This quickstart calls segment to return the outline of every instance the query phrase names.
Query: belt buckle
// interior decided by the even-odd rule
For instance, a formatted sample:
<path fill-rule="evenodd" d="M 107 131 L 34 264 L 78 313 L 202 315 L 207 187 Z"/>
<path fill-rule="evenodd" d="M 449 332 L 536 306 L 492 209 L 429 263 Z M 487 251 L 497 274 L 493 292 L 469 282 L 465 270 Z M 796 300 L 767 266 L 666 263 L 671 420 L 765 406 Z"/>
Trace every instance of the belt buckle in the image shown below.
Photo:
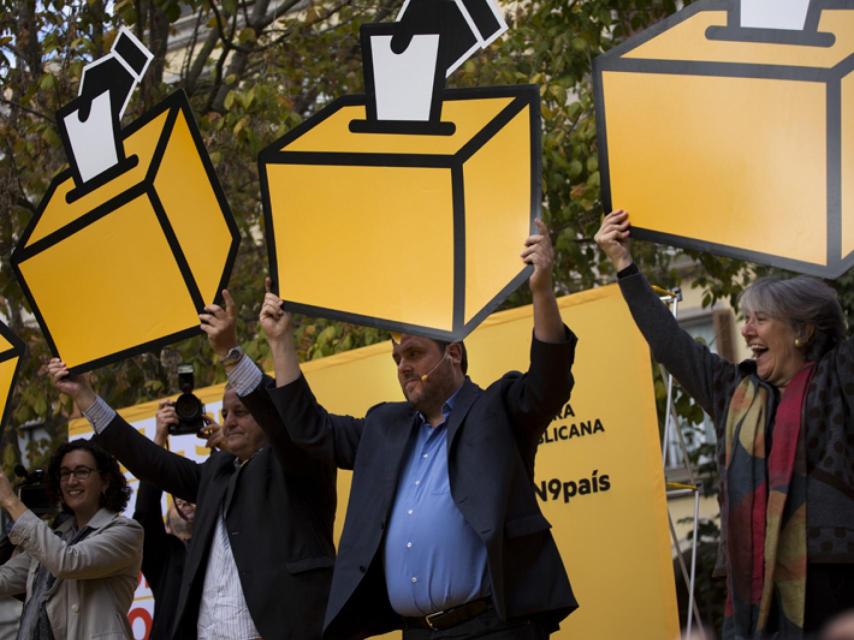
<path fill-rule="evenodd" d="M 433 631 L 440 630 L 438 627 L 434 626 L 434 620 L 439 617 L 447 613 L 443 610 L 442 610 L 426 615 L 424 619 L 428 627 Z"/>

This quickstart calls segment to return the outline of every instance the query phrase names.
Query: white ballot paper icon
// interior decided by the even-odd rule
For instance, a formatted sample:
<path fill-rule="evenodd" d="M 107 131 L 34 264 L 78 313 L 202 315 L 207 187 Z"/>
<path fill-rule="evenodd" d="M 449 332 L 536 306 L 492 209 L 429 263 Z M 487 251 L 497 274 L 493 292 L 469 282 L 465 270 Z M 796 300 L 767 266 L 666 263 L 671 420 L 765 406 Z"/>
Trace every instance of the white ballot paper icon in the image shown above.
<path fill-rule="evenodd" d="M 477 51 L 486 47 L 507 30 L 507 24 L 494 0 L 406 0 L 396 22 L 362 25 L 361 33 L 367 102 L 367 120 L 375 124 L 364 130 L 382 131 L 382 122 L 388 123 L 392 129 L 404 123 L 412 123 L 417 127 L 429 122 L 434 126 L 432 132 L 449 134 L 454 130 L 452 126 L 441 127 L 441 94 L 447 77 Z"/>
<path fill-rule="evenodd" d="M 745 28 L 769 29 L 804 30 L 811 0 L 740 0 L 740 27 Z"/>
<path fill-rule="evenodd" d="M 440 38 L 439 34 L 422 34 L 413 36 L 408 48 L 402 53 L 398 54 L 392 50 L 392 35 L 370 35 L 375 90 L 377 119 L 384 120 L 425 121 L 430 120 L 433 91 Z"/>
<path fill-rule="evenodd" d="M 79 189 L 96 178 L 104 180 L 127 165 L 119 133 L 120 121 L 134 90 L 139 84 L 153 57 L 152 53 L 124 26 L 117 33 L 110 52 L 86 65 L 83 69 L 78 97 L 62 107 L 57 113 L 60 136 L 63 141 L 76 185 Z"/>
<path fill-rule="evenodd" d="M 120 159 L 116 146 L 111 109 L 110 92 L 106 91 L 92 99 L 86 119 L 82 119 L 80 109 L 75 110 L 61 119 L 75 157 L 77 168 L 82 181 L 86 182 L 99 175 L 118 163 Z"/>

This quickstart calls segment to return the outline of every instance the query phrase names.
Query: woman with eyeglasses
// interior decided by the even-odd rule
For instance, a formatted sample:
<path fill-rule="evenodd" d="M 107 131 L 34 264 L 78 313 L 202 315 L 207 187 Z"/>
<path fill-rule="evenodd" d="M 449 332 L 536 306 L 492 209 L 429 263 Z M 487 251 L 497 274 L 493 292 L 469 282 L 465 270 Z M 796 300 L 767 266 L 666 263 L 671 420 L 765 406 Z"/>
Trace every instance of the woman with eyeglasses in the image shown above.
<path fill-rule="evenodd" d="M 21 552 L 0 568 L 0 596 L 27 593 L 18 634 L 18 640 L 88 640 L 92 638 L 133 638 L 127 616 L 138 580 L 142 555 L 143 529 L 136 521 L 120 516 L 128 501 L 130 489 L 114 457 L 92 442 L 84 439 L 61 444 L 50 460 L 48 468 L 48 488 L 60 500 L 64 510 L 71 516 L 54 531 L 21 502 L 7 478 L 0 472 L 0 506 L 15 521 L 8 536 Z"/>

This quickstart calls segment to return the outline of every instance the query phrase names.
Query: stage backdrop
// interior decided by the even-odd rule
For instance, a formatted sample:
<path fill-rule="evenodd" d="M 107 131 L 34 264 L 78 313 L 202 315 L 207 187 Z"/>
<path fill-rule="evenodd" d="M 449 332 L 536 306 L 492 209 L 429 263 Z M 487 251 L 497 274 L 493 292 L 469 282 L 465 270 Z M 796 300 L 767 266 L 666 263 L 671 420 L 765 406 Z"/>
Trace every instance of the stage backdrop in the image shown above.
<path fill-rule="evenodd" d="M 559 304 L 565 321 L 579 337 L 574 373 L 576 384 L 571 399 L 550 426 L 542 440 L 537 460 L 535 487 L 545 515 L 551 524 L 580 606 L 563 624 L 556 639 L 578 638 L 652 640 L 675 638 L 678 632 L 674 582 L 667 526 L 665 498 L 648 348 L 636 329 L 615 285 L 561 298 Z M 303 368 L 318 398 L 330 411 L 360 415 L 374 403 L 402 398 L 387 342 L 304 364 Z M 492 315 L 467 340 L 472 380 L 485 386 L 509 369 L 526 369 L 532 325 L 530 306 Z M 149 403 L 121 411 L 125 417 L 148 435 L 153 437 L 156 403 Z M 136 639 L 144 637 L 151 601 L 150 591 L 141 583 L 132 617 Z M 207 453 L 191 435 L 173 439 L 172 449 L 199 460 Z M 350 472 L 340 472 L 336 538 L 341 532 L 349 488 Z M 198 391 L 210 413 L 219 416 L 222 384 Z M 69 429 L 72 438 L 90 435 L 88 424 L 77 421 Z"/>

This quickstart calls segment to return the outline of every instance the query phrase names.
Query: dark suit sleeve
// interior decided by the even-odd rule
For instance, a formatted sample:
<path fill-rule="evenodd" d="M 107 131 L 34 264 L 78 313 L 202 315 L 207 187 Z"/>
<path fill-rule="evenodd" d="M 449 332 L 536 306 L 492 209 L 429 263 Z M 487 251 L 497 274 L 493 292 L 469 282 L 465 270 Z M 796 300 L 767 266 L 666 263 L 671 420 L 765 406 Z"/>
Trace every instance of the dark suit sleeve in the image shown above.
<path fill-rule="evenodd" d="M 295 444 L 275 406 L 269 390 L 265 388 L 262 382 L 250 393 L 240 398 L 255 420 L 263 430 L 281 463 L 285 473 L 303 475 L 311 473 L 317 468 L 317 461 L 326 462 L 325 457 L 321 455 L 316 461 L 311 455 L 306 456 L 306 451 Z"/>
<path fill-rule="evenodd" d="M 135 509 L 133 519 L 140 523 L 144 529 L 142 568 L 142 572 L 149 584 L 153 585 L 158 583 L 166 565 L 167 555 L 167 535 L 162 515 L 161 504 L 162 491 L 148 482 L 140 481 L 137 493 Z"/>
<path fill-rule="evenodd" d="M 298 379 L 282 387 L 270 390 L 270 397 L 294 444 L 315 457 L 328 461 L 333 461 L 337 467 L 352 470 L 364 426 L 364 419 L 330 414 L 317 402 L 305 378 L 301 375 Z"/>
<path fill-rule="evenodd" d="M 531 348 L 529 369 L 524 375 L 510 374 L 505 377 L 506 385 L 504 393 L 504 402 L 510 414 L 515 429 L 525 435 L 526 439 L 536 441 L 568 400 L 574 383 L 571 371 L 577 338 L 568 328 L 564 325 L 564 339 L 558 343 L 544 343 L 533 337 Z"/>
<path fill-rule="evenodd" d="M 116 414 L 114 418 L 102 432 L 92 437 L 95 442 L 109 451 L 136 477 L 189 502 L 197 503 L 197 495 L 200 482 L 202 465 L 163 449 L 141 434 L 124 420 L 120 415 Z"/>

